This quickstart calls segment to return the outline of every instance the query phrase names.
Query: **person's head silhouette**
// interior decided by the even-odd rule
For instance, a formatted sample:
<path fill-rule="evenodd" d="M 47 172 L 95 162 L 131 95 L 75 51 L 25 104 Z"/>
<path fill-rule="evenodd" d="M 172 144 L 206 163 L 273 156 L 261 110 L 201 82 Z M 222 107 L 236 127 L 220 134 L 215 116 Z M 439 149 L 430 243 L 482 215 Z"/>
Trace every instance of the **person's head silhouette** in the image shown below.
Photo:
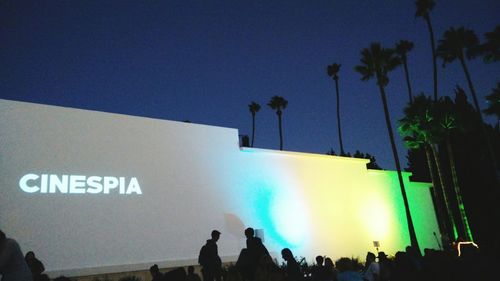
<path fill-rule="evenodd" d="M 285 248 L 281 251 L 282 257 L 285 261 L 288 261 L 293 260 L 293 255 L 290 249 L 289 248 Z"/>
<path fill-rule="evenodd" d="M 249 227 L 245 229 L 245 233 L 244 231 L 246 237 L 249 238 L 254 237 L 254 233 L 255 233 L 253 228 Z"/>
<path fill-rule="evenodd" d="M 211 237 L 213 241 L 217 242 L 219 240 L 221 232 L 220 232 L 217 230 L 213 230 L 211 233 Z"/>
<path fill-rule="evenodd" d="M 318 266 L 322 266 L 324 261 L 324 260 L 323 256 L 318 255 L 315 259 Z"/>

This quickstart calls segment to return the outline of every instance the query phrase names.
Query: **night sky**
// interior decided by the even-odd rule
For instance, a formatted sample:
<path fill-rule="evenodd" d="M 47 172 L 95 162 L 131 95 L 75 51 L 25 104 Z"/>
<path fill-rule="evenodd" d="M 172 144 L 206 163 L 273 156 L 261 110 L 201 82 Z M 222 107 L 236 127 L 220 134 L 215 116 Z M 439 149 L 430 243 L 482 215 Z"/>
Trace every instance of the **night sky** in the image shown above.
<path fill-rule="evenodd" d="M 334 82 L 326 75 L 326 65 L 336 62 L 342 64 L 340 75 L 341 107 L 344 148 L 351 153 L 357 150 L 375 155 L 380 165 L 388 170 L 394 167 L 379 93 L 374 81 L 363 82 L 353 69 L 359 62 L 361 50 L 376 41 L 390 48 L 400 39 L 414 41 L 415 47 L 408 57 L 414 93 L 432 92 L 432 68 L 429 36 L 425 22 L 420 18 L 416 18 L 414 1 L 393 0 L 389 1 L 348 0 L 338 1 L 235 1 L 33 1 L 1 0 L 0 5 L 0 98 L 125 114 L 235 128 L 242 134 L 251 134 L 251 117 L 247 105 L 254 100 L 263 106 L 257 116 L 255 148 L 279 149 L 277 115 L 266 105 L 273 95 L 283 96 L 290 102 L 283 114 L 284 150 L 319 153 L 325 153 L 332 148 L 339 153 L 336 123 Z M 437 1 L 431 15 L 437 40 L 448 27 L 464 26 L 474 30 L 481 40 L 500 23 L 500 0 Z M 500 79 L 500 64 L 484 64 L 480 58 L 469 63 L 471 74 L 480 98 L 481 107 L 486 108 L 485 97 Z M 387 91 L 394 129 L 408 99 L 403 70 L 401 66 L 391 74 Z M 456 84 L 466 87 L 465 78 L 458 62 L 442 67 L 438 61 L 440 95 L 452 95 Z M 406 151 L 398 135 L 400 159 L 406 166 Z"/>

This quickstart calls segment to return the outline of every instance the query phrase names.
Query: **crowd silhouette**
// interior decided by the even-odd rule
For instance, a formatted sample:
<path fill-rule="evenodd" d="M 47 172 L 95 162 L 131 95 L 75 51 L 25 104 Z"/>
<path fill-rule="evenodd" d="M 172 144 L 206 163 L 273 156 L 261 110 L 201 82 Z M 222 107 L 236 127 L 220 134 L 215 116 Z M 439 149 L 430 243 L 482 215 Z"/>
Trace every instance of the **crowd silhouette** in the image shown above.
<path fill-rule="evenodd" d="M 260 238 L 255 236 L 255 230 L 249 227 L 245 230 L 246 242 L 246 248 L 242 249 L 236 263 L 231 263 L 224 266 L 218 253 L 217 243 L 222 233 L 216 229 L 212 231 L 211 236 L 201 248 L 199 254 L 198 262 L 201 267 L 202 279 L 195 271 L 195 266 L 183 267 L 179 267 L 162 273 L 156 263 L 149 268 L 151 281 L 334 281 L 456 281 L 495 280 L 496 273 L 495 260 L 482 255 L 477 245 L 470 243 L 458 244 L 446 250 L 425 249 L 423 256 L 410 245 L 403 251 L 398 251 L 392 256 L 388 256 L 383 250 L 377 253 L 367 252 L 364 264 L 356 258 L 341 257 L 334 262 L 331 258 L 321 255 L 316 256 L 314 265 L 308 265 L 304 258 L 297 258 L 288 247 L 281 250 L 281 256 L 284 261 L 280 266 L 271 256 Z M 44 272 L 45 268 L 42 262 L 36 258 L 35 253 L 30 251 L 23 257 L 19 246 L 15 240 L 7 237 L 0 230 L 0 269 L 1 281 L 41 281 L 50 280 Z M 71 280 L 63 275 L 53 280 Z"/>
<path fill-rule="evenodd" d="M 223 267 L 217 252 L 211 253 L 212 262 L 202 263 L 203 258 L 199 259 L 202 267 L 203 281 L 221 280 L 226 281 L 418 281 L 457 281 L 494 280 L 495 273 L 492 265 L 493 261 L 482 255 L 476 245 L 466 244 L 460 250 L 452 245 L 446 250 L 425 249 L 423 256 L 411 246 L 407 246 L 405 250 L 396 252 L 393 256 L 388 256 L 383 250 L 377 253 L 367 252 L 364 264 L 356 258 L 341 257 L 334 262 L 331 258 L 320 255 L 315 258 L 315 264 L 309 266 L 304 258 L 297 258 L 288 247 L 281 250 L 281 258 L 285 261 L 280 265 L 271 256 L 259 237 L 255 237 L 254 229 L 248 227 L 245 231 L 247 248 L 242 249 L 236 262 Z M 187 276 L 167 277 L 172 271 L 166 272 L 162 280 L 175 281 L 198 281 L 202 279 L 194 273 L 194 267 L 188 267 L 190 272 Z M 217 242 L 220 235 L 220 231 L 213 231 L 212 237 L 205 245 Z M 217 272 L 218 275 L 205 274 L 207 270 L 211 272 Z M 213 232 L 217 234 L 217 239 L 213 242 Z M 203 249 L 199 251 L 202 257 Z"/>

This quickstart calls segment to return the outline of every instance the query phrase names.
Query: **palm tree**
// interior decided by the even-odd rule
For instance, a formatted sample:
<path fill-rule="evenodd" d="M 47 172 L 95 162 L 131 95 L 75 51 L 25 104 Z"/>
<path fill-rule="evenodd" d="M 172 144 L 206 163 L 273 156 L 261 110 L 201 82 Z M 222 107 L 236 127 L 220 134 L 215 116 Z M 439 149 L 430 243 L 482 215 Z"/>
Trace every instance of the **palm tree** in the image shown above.
<path fill-rule="evenodd" d="M 434 8 L 435 4 L 434 0 L 418 0 L 415 2 L 416 6 L 416 12 L 415 17 L 422 17 L 425 21 L 427 25 L 430 36 L 432 54 L 433 62 L 433 90 L 434 100 L 437 100 L 438 95 L 437 68 L 437 62 L 435 43 L 434 35 L 432 26 L 429 14 L 430 11 Z"/>
<path fill-rule="evenodd" d="M 498 82 L 496 88 L 493 89 L 491 94 L 486 96 L 489 106 L 483 112 L 488 115 L 496 115 L 497 117 L 497 126 L 499 126 L 500 128 L 500 82 Z"/>
<path fill-rule="evenodd" d="M 411 244 L 418 252 L 420 252 L 412 219 L 405 189 L 398 155 L 395 142 L 386 98 L 385 89 L 389 82 L 388 73 L 396 68 L 400 63 L 400 62 L 393 49 L 384 48 L 378 43 L 372 43 L 369 48 L 363 49 L 361 53 L 361 64 L 355 67 L 355 70 L 360 73 L 362 77 L 361 80 L 366 81 L 375 78 L 380 92 L 384 111 L 386 124 L 390 141 L 395 163 L 406 214 Z"/>
<path fill-rule="evenodd" d="M 482 132 L 485 140 L 493 168 L 496 173 L 498 172 L 495 155 L 486 131 L 476 93 L 465 59 L 472 59 L 474 57 L 479 45 L 479 40 L 475 33 L 471 30 L 466 29 L 463 27 L 457 28 L 459 29 L 451 28 L 444 32 L 443 38 L 439 42 L 437 50 L 437 55 L 443 59 L 443 66 L 456 60 L 459 60 L 467 80 L 468 86 L 472 96 L 474 105 L 481 123 Z"/>
<path fill-rule="evenodd" d="M 248 105 L 249 109 L 249 110 L 252 116 L 252 132 L 251 147 L 255 146 L 254 145 L 255 127 L 255 119 L 256 113 L 260 110 L 261 106 L 257 103 L 256 102 L 252 102 Z"/>
<path fill-rule="evenodd" d="M 335 63 L 331 65 L 328 65 L 327 69 L 327 73 L 335 82 L 336 93 L 337 111 L 337 122 L 339 141 L 340 147 L 340 151 L 341 155 L 344 155 L 345 153 L 342 140 L 341 128 L 340 115 L 340 107 L 339 94 L 338 77 L 338 73 L 340 69 L 340 64 Z"/>
<path fill-rule="evenodd" d="M 439 42 L 437 49 L 437 56 L 443 60 L 443 66 L 456 60 L 459 60 L 465 74 L 467 81 L 477 112 L 481 113 L 479 106 L 476 93 L 467 66 L 465 58 L 470 59 L 474 58 L 477 49 L 479 45 L 479 40 L 474 31 L 461 27 L 457 29 L 452 27 L 445 32 L 442 39 Z"/>
<path fill-rule="evenodd" d="M 479 50 L 479 54 L 483 55 L 484 57 L 484 61 L 488 63 L 500 61 L 500 25 L 499 25 L 491 32 L 489 32 L 485 33 L 486 41 L 486 42 L 480 45 Z"/>
<path fill-rule="evenodd" d="M 460 125 L 457 121 L 457 116 L 454 104 L 448 96 L 440 99 L 435 105 L 434 115 L 436 119 L 436 123 L 438 132 L 445 141 L 447 150 L 449 163 L 451 171 L 451 176 L 456 200 L 462 224 L 462 233 L 466 240 L 473 240 L 472 233 L 470 228 L 463 201 L 457 173 L 451 141 L 451 133 L 456 130 L 460 129 Z M 458 86 L 457 91 L 462 90 Z"/>
<path fill-rule="evenodd" d="M 278 116 L 279 133 L 280 139 L 280 150 L 283 150 L 283 144 L 282 123 L 282 110 L 284 110 L 287 106 L 288 105 L 288 101 L 287 100 L 280 96 L 273 96 L 268 104 L 267 104 L 271 109 L 276 110 L 276 113 Z"/>
<path fill-rule="evenodd" d="M 434 113 L 432 100 L 423 94 L 416 96 L 413 103 L 409 103 L 404 109 L 404 113 L 405 117 L 399 120 L 399 125 L 398 129 L 401 135 L 404 137 L 405 145 L 411 149 L 415 149 L 424 148 L 429 171 L 433 185 L 434 198 L 438 201 L 442 200 L 445 206 L 446 212 L 443 211 L 440 203 L 436 203 L 436 210 L 441 229 L 446 236 L 451 235 L 457 239 L 457 231 L 456 224 L 446 190 L 446 185 L 444 181 L 439 154 L 436 147 L 436 138 L 433 111 Z M 453 233 L 448 232 L 448 225 L 445 220 L 445 214 L 451 226 Z M 435 162 L 438 176 L 437 179 L 433 168 Z"/>
<path fill-rule="evenodd" d="M 412 94 L 412 90 L 410 81 L 408 68 L 407 61 L 407 56 L 408 52 L 412 50 L 414 46 L 415 45 L 411 42 L 406 40 L 400 40 L 396 45 L 395 52 L 399 55 L 401 60 L 404 67 L 405 77 L 406 79 L 409 96 L 409 102 L 412 103 L 413 99 Z"/>

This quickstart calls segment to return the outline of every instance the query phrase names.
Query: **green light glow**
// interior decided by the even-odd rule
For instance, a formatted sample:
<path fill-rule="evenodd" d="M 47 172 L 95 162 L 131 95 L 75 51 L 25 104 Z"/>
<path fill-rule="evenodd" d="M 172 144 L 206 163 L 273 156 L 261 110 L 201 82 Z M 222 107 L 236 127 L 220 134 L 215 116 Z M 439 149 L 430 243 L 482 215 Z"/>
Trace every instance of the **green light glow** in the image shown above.
<path fill-rule="evenodd" d="M 238 204 L 244 222 L 265 230 L 267 244 L 276 251 L 287 246 L 298 253 L 296 255 L 312 257 L 320 253 L 335 257 L 356 255 L 362 258 L 370 250 L 374 250 L 372 241 L 380 241 L 380 250 L 392 253 L 403 249 L 410 244 L 403 204 L 396 173 L 392 171 L 382 171 L 366 170 L 366 160 L 309 154 L 278 152 L 252 149 L 252 153 L 241 153 L 245 174 L 236 185 L 242 187 L 236 190 L 244 198 L 253 198 L 251 206 L 240 200 Z M 418 238 L 422 248 L 438 248 L 433 232 L 439 233 L 428 184 L 408 182 L 409 173 L 404 173 L 410 205 Z M 245 207 L 259 209 L 249 214 Z M 266 183 L 266 188 L 262 189 L 262 178 Z"/>

